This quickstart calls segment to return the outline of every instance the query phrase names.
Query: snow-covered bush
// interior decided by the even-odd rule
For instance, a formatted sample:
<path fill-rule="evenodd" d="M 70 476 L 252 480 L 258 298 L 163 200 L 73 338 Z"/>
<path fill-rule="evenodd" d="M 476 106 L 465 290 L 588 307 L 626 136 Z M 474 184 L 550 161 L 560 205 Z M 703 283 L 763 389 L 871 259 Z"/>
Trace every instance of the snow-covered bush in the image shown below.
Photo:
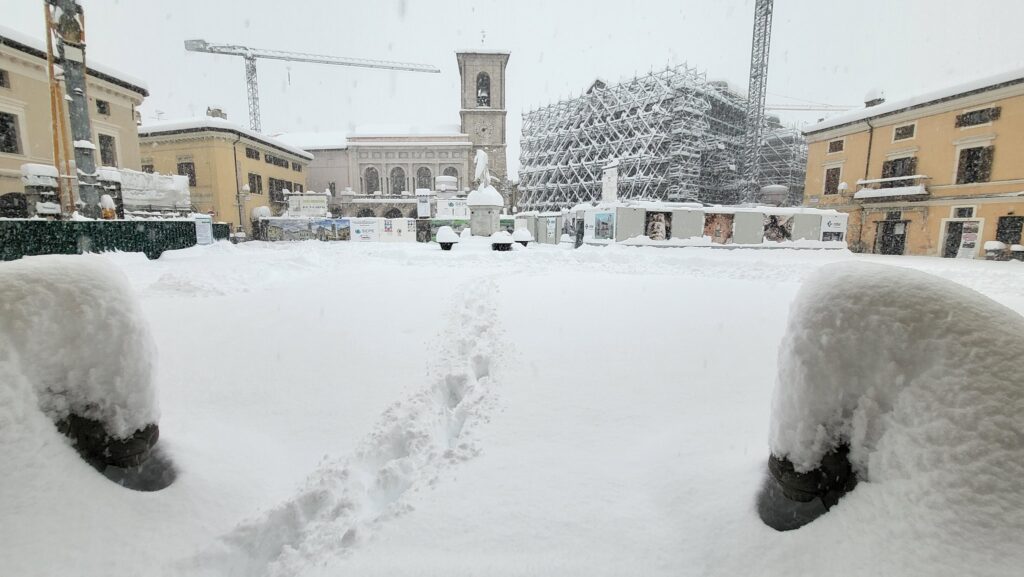
<path fill-rule="evenodd" d="M 451 226 L 443 226 L 438 229 L 436 236 L 436 240 L 441 246 L 443 250 L 451 250 L 452 246 L 460 241 L 460 237 L 454 231 Z"/>
<path fill-rule="evenodd" d="M 524 228 L 518 228 L 513 232 L 512 237 L 515 242 L 518 242 L 524 246 L 527 246 L 528 243 L 534 241 L 534 238 L 528 229 Z"/>
<path fill-rule="evenodd" d="M 0 389 L 14 382 L 27 382 L 35 396 L 35 403 L 54 423 L 73 415 L 101 422 L 108 434 L 116 438 L 125 438 L 158 420 L 157 400 L 153 380 L 154 346 L 146 323 L 125 276 L 99 257 L 67 256 L 40 256 L 0 264 L 0 345 L 4 350 L 4 363 L 0 363 Z"/>
<path fill-rule="evenodd" d="M 503 230 L 492 233 L 490 239 L 492 250 L 499 251 L 507 251 L 511 250 L 511 246 L 513 243 L 513 238 L 511 234 Z"/>

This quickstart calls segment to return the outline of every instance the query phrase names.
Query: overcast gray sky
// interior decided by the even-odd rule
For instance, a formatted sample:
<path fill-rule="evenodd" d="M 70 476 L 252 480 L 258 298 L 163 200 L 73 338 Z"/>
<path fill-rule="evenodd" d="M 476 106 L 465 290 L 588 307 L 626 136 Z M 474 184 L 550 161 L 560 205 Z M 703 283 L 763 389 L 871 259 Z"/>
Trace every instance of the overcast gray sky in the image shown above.
<path fill-rule="evenodd" d="M 159 109 L 165 120 L 203 114 L 207 105 L 220 104 L 234 121 L 248 124 L 242 59 L 184 52 L 183 41 L 189 38 L 303 52 L 423 62 L 439 66 L 441 75 L 379 71 L 306 64 L 263 61 L 259 62 L 263 132 L 347 130 L 364 123 L 438 124 L 458 122 L 458 73 L 454 51 L 474 47 L 510 50 L 507 91 L 510 169 L 518 166 L 520 113 L 571 94 L 579 94 L 595 77 L 616 80 L 665 65 L 686 62 L 744 88 L 747 82 L 754 0 L 672 0 L 621 2 L 545 0 L 362 0 L 273 0 L 85 0 L 90 57 L 147 81 L 151 95 L 142 108 L 144 120 L 152 123 Z M 834 104 L 859 104 L 868 88 L 880 86 L 891 100 L 1024 65 L 1024 3 L 1017 0 L 858 0 L 776 0 L 768 89 L 768 102 L 796 102 L 785 97 Z M 3 24 L 42 39 L 43 17 L 39 0 L 5 0 Z M 781 115 L 791 122 L 813 121 L 823 113 L 790 113 Z"/>

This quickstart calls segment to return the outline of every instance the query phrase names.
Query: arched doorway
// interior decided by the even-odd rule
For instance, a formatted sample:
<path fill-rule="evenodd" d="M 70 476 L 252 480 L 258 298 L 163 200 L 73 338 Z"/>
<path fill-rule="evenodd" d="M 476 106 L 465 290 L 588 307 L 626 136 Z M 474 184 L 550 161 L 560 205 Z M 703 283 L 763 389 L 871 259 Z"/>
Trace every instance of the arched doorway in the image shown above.
<path fill-rule="evenodd" d="M 456 185 L 457 189 L 460 185 L 459 180 L 459 172 L 457 168 L 451 166 L 444 168 L 442 173 L 444 176 L 455 177 L 456 179 Z"/>
<path fill-rule="evenodd" d="M 401 218 L 402 216 L 400 209 L 394 207 L 387 210 L 384 214 L 384 218 L 388 219 L 392 219 Z"/>
<path fill-rule="evenodd" d="M 375 217 L 375 214 L 373 210 L 368 208 L 363 208 L 358 211 L 357 216 L 358 218 L 362 218 Z"/>
<path fill-rule="evenodd" d="M 380 178 L 379 173 L 375 167 L 367 167 L 364 172 L 364 187 L 363 194 L 374 194 L 380 191 Z"/>
<path fill-rule="evenodd" d="M 391 195 L 399 195 L 406 190 L 406 175 L 404 171 L 401 167 L 394 167 L 390 173 L 390 180 L 391 190 L 389 191 Z"/>
<path fill-rule="evenodd" d="M 431 170 L 426 167 L 420 167 L 416 173 L 416 189 L 433 189 L 432 174 Z"/>

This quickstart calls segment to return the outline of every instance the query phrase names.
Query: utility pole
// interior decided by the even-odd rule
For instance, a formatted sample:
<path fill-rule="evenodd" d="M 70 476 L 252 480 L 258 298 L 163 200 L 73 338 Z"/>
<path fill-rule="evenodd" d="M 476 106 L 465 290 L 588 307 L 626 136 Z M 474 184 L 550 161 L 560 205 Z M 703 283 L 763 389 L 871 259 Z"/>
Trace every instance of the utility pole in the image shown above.
<path fill-rule="evenodd" d="M 90 122 L 86 81 L 84 14 L 77 0 L 46 0 L 55 10 L 53 21 L 60 64 L 63 70 L 64 82 L 69 103 L 69 112 L 72 138 L 74 142 L 74 153 L 78 179 L 78 194 L 81 205 L 81 215 L 97 219 L 100 215 L 99 199 L 101 190 L 97 180 L 95 153 Z"/>

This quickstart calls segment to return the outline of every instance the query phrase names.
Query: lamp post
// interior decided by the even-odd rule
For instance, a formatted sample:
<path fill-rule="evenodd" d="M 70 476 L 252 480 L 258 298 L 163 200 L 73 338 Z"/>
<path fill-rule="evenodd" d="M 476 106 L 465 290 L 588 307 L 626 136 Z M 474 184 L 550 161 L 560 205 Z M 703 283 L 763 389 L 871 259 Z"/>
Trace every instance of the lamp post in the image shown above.
<path fill-rule="evenodd" d="M 237 194 L 237 199 L 239 219 L 239 228 L 244 229 L 244 204 L 249 199 L 251 190 L 249 184 L 244 184 L 239 190 Z"/>

